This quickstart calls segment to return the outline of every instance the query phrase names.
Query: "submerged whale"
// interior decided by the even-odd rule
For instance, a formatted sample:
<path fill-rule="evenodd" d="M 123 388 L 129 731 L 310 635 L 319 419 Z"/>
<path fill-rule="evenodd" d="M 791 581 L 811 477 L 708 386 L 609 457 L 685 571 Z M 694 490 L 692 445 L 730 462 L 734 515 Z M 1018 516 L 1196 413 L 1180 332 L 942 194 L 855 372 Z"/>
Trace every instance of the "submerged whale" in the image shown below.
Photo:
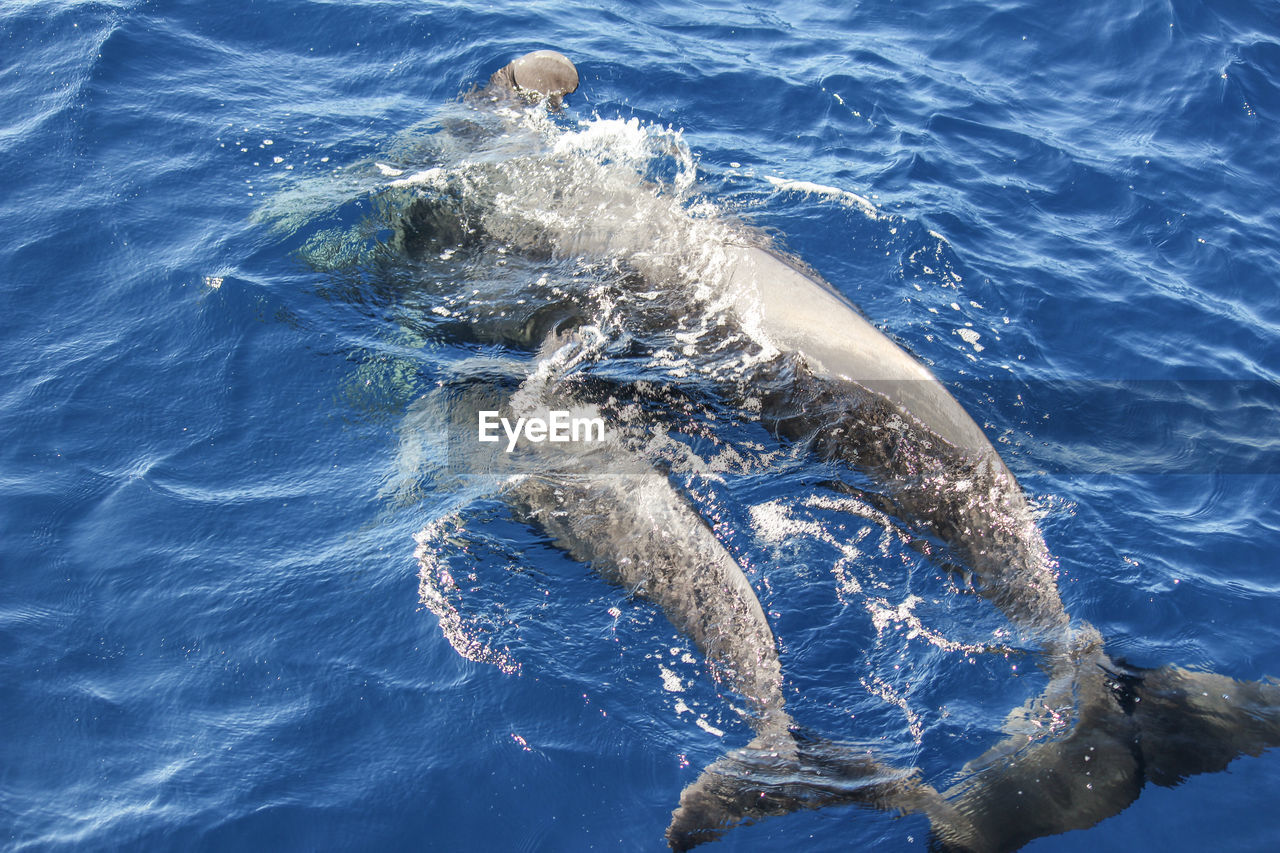
<path fill-rule="evenodd" d="M 712 312 L 727 336 L 754 346 L 751 369 L 719 387 L 736 405 L 757 404 L 759 417 L 779 438 L 863 475 L 877 487 L 860 495 L 905 525 L 920 544 L 965 575 L 1039 653 L 1049 685 L 1026 709 L 1052 709 L 1055 722 L 1031 735 L 1019 730 L 972 762 L 950 788 L 938 792 L 909 771 L 883 765 L 864 749 L 822 740 L 800 730 L 786 711 L 776 642 L 760 604 L 740 567 L 694 508 L 649 461 L 622 447 L 601 448 L 519 479 L 506 492 L 511 501 L 568 553 L 660 607 L 675 628 L 694 640 L 719 682 L 747 700 L 755 736 L 750 744 L 716 761 L 683 791 L 666 834 L 672 849 L 683 850 L 717 837 L 733 825 L 798 809 L 851 803 L 928 816 L 937 849 L 1003 852 L 1044 836 L 1090 826 L 1130 805 L 1147 783 L 1169 786 L 1280 744 L 1280 686 L 1172 667 L 1140 669 L 1110 658 L 1096 629 L 1065 612 L 1047 547 L 1023 491 L 981 428 L 930 371 L 869 322 L 831 285 L 748 229 L 699 219 L 647 191 L 641 174 L 627 191 L 586 180 L 547 181 L 547 192 L 523 199 L 501 186 L 490 192 L 493 211 L 472 205 L 462 234 L 541 258 L 583 258 L 625 265 L 629 283 L 656 293 L 660 308 L 626 318 L 638 323 L 676 323 L 681 313 Z M 578 73 L 562 54 L 539 50 L 497 71 L 475 101 L 504 102 L 514 95 L 555 103 L 578 87 Z M 546 353 L 574 345 L 573 326 L 593 310 L 570 297 L 552 315 L 551 330 L 525 338 Z M 398 246 L 427 243 L 441 220 L 439 193 L 413 202 L 403 214 Z M 703 240 L 697 265 L 663 249 L 670 228 Z M 544 405 L 557 386 L 542 376 L 533 381 Z M 553 161 L 527 167 L 555 169 Z M 483 181 L 469 173 L 470 188 Z"/>
<path fill-rule="evenodd" d="M 534 472 L 513 477 L 503 493 L 524 519 L 539 526 L 556 544 L 575 558 L 591 565 L 603 578 L 658 606 L 675 628 L 695 643 L 716 682 L 746 701 L 745 715 L 755 733 L 752 742 L 712 763 L 682 793 L 666 835 L 672 849 L 685 850 L 716 837 L 733 824 L 802 809 L 849 803 L 906 811 L 949 812 L 949 806 L 911 770 L 886 766 L 867 747 L 834 743 L 802 732 L 787 710 L 777 644 L 766 615 L 745 572 L 693 506 L 650 461 L 615 437 L 601 443 L 568 447 L 541 443 L 536 450 L 541 459 Z M 512 415 L 533 415 L 581 405 L 573 392 L 564 390 L 561 369 L 585 346 L 577 332 L 551 332 L 543 343 L 537 368 L 513 396 L 507 407 Z"/>

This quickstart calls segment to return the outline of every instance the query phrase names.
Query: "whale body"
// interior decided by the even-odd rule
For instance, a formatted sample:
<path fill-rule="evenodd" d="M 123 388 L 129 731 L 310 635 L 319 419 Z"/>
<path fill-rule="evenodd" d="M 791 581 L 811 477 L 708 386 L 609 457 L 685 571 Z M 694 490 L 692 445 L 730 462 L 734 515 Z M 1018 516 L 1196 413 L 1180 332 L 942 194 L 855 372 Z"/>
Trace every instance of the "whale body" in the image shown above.
<path fill-rule="evenodd" d="M 621 446 L 601 448 L 518 479 L 505 492 L 510 502 L 569 554 L 655 605 L 700 649 L 717 681 L 747 701 L 753 742 L 712 763 L 682 794 L 666 834 L 672 849 L 683 850 L 713 839 L 736 824 L 798 809 L 852 803 L 929 817 L 936 849 L 1005 853 L 1039 837 L 1091 826 L 1131 804 L 1146 783 L 1169 786 L 1280 744 L 1280 686 L 1171 667 L 1141 669 L 1110 658 L 1096 629 L 1069 616 L 1061 600 L 1052 561 L 1026 496 L 982 429 L 930 371 L 878 329 L 822 278 L 744 226 L 702 219 L 662 196 L 643 175 L 573 175 L 515 184 L 512 176 L 559 168 L 554 156 L 530 157 L 540 143 L 503 140 L 520 167 L 502 173 L 480 157 L 461 172 L 465 199 L 430 176 L 417 183 L 432 190 L 405 207 L 397 237 L 399 247 L 428 246 L 445 210 L 464 210 L 466 240 L 549 260 L 574 258 L 625 266 L 625 281 L 652 300 L 619 321 L 642 326 L 676 325 L 683 316 L 713 315 L 723 337 L 751 343 L 751 368 L 717 387 L 737 406 L 756 399 L 761 420 L 782 440 L 804 446 L 824 460 L 859 471 L 877 485 L 867 497 L 963 573 L 1040 654 L 1049 685 L 1026 709 L 1054 709 L 1055 726 L 1032 737 L 1018 730 L 970 763 L 952 787 L 938 792 L 910 771 L 883 765 L 865 750 L 816 738 L 800 730 L 785 708 L 778 645 L 746 575 L 694 508 L 648 460 Z M 482 93 L 496 99 L 514 88 L 556 100 L 577 88 L 578 74 L 559 53 L 539 52 L 517 60 L 494 75 Z M 573 326 L 599 309 L 569 294 L 551 311 L 550 330 L 507 339 L 549 352 L 574 345 Z M 526 393 L 549 405 L 558 387 L 544 375 L 531 377 Z M 673 257 L 667 242 L 701 245 L 699 258 Z"/>
<path fill-rule="evenodd" d="M 744 715 L 754 731 L 752 742 L 712 763 L 682 793 L 665 836 L 674 850 L 686 850 L 715 838 L 732 825 L 801 809 L 853 803 L 884 809 L 940 813 L 950 811 L 934 789 L 920 782 L 915 771 L 884 765 L 866 747 L 835 743 L 803 733 L 787 711 L 777 644 L 766 615 L 745 572 L 693 506 L 650 461 L 614 437 L 599 444 L 569 447 L 542 443 L 528 451 L 537 458 L 522 460 L 529 472 L 513 477 L 502 493 L 523 519 L 540 527 L 553 542 L 575 558 L 592 566 L 603 578 L 658 606 L 673 626 L 695 643 L 716 683 L 745 700 Z M 538 366 L 508 403 L 511 416 L 540 416 L 553 409 L 575 408 L 580 402 L 562 387 L 561 374 L 545 366 L 569 362 L 584 343 L 575 332 L 552 332 L 543 343 Z"/>

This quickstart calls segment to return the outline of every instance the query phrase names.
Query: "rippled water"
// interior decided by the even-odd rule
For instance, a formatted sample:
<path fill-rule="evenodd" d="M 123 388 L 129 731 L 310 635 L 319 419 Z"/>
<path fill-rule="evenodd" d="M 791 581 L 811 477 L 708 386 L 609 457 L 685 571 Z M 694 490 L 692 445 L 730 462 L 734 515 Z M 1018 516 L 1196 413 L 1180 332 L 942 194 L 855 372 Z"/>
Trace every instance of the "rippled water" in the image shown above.
<path fill-rule="evenodd" d="M 1275 383 L 1280 372 L 1276 152 L 1280 35 L 1268 4 L 886 4 L 831 6 L 301 3 L 249 4 L 27 2 L 0 11 L 0 173 L 0 314 L 4 396 L 1 815 L 9 848 L 657 848 L 684 785 L 751 730 L 697 653 L 656 608 L 603 581 L 512 510 L 441 426 L 461 392 L 512 393 L 536 365 L 541 302 L 583 304 L 602 334 L 583 371 L 595 382 L 648 388 L 627 401 L 646 448 L 751 578 L 778 639 L 789 712 L 805 729 L 877 748 L 940 787 L 1001 735 L 1006 716 L 1045 686 L 1007 624 L 864 502 L 822 487 L 841 473 L 778 440 L 722 388 L 759 351 L 702 323 L 679 293 L 638 286 L 630 268 L 562 246 L 528 250 L 558 202 L 589 192 L 672 225 L 663 250 L 687 262 L 724 231 L 768 240 L 812 268 L 939 377 L 984 428 L 1033 499 L 1069 613 L 1098 626 L 1112 655 L 1146 667 L 1173 663 L 1251 680 L 1280 674 Z M 1034 841 L 1027 849 L 1269 849 L 1280 832 L 1265 806 L 1280 780 L 1275 752 L 1144 795 L 1096 828 Z M 564 111 L 496 144 L 467 138 L 460 95 L 518 53 L 545 45 L 572 56 L 583 80 Z M 771 819 L 724 836 L 734 849 L 926 846 L 927 821 L 843 806 Z M 395 227 L 413 199 L 434 191 L 460 211 L 501 209 L 506 230 L 479 251 L 407 246 Z"/>

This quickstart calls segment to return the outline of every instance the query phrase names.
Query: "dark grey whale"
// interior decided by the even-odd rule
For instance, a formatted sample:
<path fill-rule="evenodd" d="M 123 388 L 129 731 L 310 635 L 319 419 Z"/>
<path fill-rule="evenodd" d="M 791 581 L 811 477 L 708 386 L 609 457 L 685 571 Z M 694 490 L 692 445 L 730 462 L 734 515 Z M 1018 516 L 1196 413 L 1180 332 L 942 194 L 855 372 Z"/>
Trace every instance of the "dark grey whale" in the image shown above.
<path fill-rule="evenodd" d="M 508 493 L 514 504 L 570 554 L 660 607 L 676 628 L 696 642 L 720 683 L 748 700 L 755 739 L 715 762 L 684 790 L 666 835 L 672 849 L 683 850 L 717 837 L 732 825 L 794 810 L 850 803 L 929 817 L 936 849 L 1003 853 L 1041 837 L 1093 825 L 1130 805 L 1147 783 L 1172 787 L 1193 774 L 1221 771 L 1236 757 L 1280 745 L 1280 686 L 1171 667 L 1140 669 L 1110 658 L 1096 629 L 1066 613 L 1043 536 L 1020 486 L 980 427 L 931 372 L 880 331 L 820 277 L 745 229 L 725 228 L 709 241 L 697 286 L 713 291 L 723 324 L 770 349 L 746 380 L 723 386 L 726 397 L 745 404 L 744 384 L 760 399 L 759 417 L 782 439 L 809 447 L 819 457 L 862 473 L 878 485 L 870 499 L 959 567 L 1040 655 L 1048 686 L 1027 709 L 1053 709 L 1054 723 L 1032 737 L 1017 731 L 968 765 L 958 782 L 940 793 L 909 772 L 882 765 L 865 751 L 800 733 L 785 708 L 777 648 L 768 621 L 740 567 L 689 502 L 644 459 L 619 447 L 606 448 L 513 484 Z M 536 223 L 476 211 L 471 231 L 502 245 L 542 256 L 622 259 L 637 279 L 655 290 L 673 290 L 685 266 L 664 255 L 662 227 L 678 225 L 678 214 L 660 211 L 638 180 L 633 193 L 619 198 L 613 187 L 539 197 Z M 514 91 L 555 100 L 577 88 L 577 70 L 562 55 L 540 50 L 497 71 L 483 92 L 497 98 Z M 543 348 L 574 345 L 561 322 Z M 427 218 L 410 210 L 405 219 L 417 228 Z"/>
<path fill-rule="evenodd" d="M 931 787 L 921 784 L 915 771 L 881 765 L 869 749 L 804 735 L 786 709 L 781 664 L 773 632 L 748 577 L 695 508 L 649 460 L 615 439 L 600 444 L 568 447 L 543 444 L 530 451 L 542 457 L 531 473 L 513 478 L 503 494 L 524 519 L 540 527 L 560 548 L 592 567 L 607 580 L 658 606 L 675 628 L 695 642 L 716 682 L 746 701 L 745 715 L 755 733 L 752 742 L 712 763 L 682 793 L 666 835 L 672 849 L 685 850 L 716 837 L 733 824 L 802 809 L 854 803 L 885 809 L 943 812 L 950 810 Z M 515 392 L 506 410 L 512 415 L 533 414 L 555 408 L 573 408 L 579 402 L 561 389 L 557 372 L 539 369 Z M 576 332 L 550 333 L 542 348 L 540 364 L 569 360 L 582 343 Z"/>

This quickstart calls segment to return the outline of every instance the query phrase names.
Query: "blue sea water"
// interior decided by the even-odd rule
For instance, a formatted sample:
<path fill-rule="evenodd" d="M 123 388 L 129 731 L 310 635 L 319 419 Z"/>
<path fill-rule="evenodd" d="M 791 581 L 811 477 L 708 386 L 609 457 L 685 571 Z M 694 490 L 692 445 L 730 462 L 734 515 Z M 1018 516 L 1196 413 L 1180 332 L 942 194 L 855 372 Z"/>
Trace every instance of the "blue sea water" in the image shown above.
<path fill-rule="evenodd" d="M 991 436 L 1036 502 L 1069 612 L 1099 627 L 1114 655 L 1148 667 L 1171 663 L 1252 680 L 1280 674 L 1280 488 L 1273 386 L 1280 378 L 1280 14 L 1269 2 L 733 3 L 35 2 L 0 8 L 0 335 L 3 544 L 0 559 L 0 835 L 8 849 L 657 849 L 682 787 L 750 731 L 659 611 L 598 579 L 496 503 L 476 496 L 466 512 L 486 533 L 450 558 L 474 577 L 452 601 L 492 655 L 463 656 L 422 596 L 417 534 L 456 506 L 457 491 L 406 469 L 405 426 L 448 364 L 512 356 L 504 347 L 450 335 L 413 289 L 316 261 L 377 216 L 388 171 L 428 166 L 411 155 L 463 93 L 522 51 L 553 46 L 577 62 L 583 85 L 554 120 L 563 134 L 621 119 L 697 161 L 689 199 L 771 234 L 934 370 Z M 920 643 L 841 589 L 830 544 L 810 538 L 777 545 L 757 536 L 751 511 L 812 492 L 818 465 L 799 461 L 783 471 L 712 479 L 694 489 L 756 584 L 779 641 L 792 716 L 817 732 L 882 744 L 940 785 L 999 737 L 1006 713 L 1043 687 L 1032 665 Z M 1280 754 L 1272 751 L 1171 788 L 1149 787 L 1131 807 L 1091 829 L 1037 840 L 1027 850 L 1275 849 Z M 942 605 L 919 613 L 966 641 L 999 629 L 998 614 L 949 588 L 890 534 L 813 514 L 821 531 L 866 542 L 859 576 L 891 612 L 915 596 Z M 793 814 L 728 832 L 722 849 L 925 849 L 927 821 L 848 807 Z M 1215 430 L 1207 449 L 1134 416 L 1103 433 L 1057 409 L 1046 387 L 1136 380 Z M 1065 417 L 1078 434 L 1065 455 L 1054 425 Z M 1214 392 L 1182 394 L 1172 380 L 1195 380 Z M 1222 412 L 1224 396 L 1256 407 Z"/>

